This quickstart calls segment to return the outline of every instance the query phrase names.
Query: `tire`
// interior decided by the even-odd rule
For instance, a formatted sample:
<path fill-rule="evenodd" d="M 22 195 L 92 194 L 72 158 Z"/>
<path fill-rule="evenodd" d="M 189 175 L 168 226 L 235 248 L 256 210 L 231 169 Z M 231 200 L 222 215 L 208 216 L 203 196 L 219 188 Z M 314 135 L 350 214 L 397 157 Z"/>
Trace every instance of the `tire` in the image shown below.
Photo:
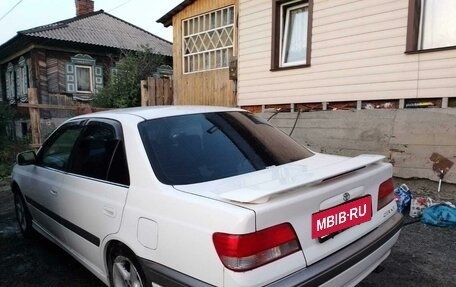
<path fill-rule="evenodd" d="M 18 222 L 19 226 L 21 232 L 25 238 L 30 238 L 34 237 L 35 233 L 35 231 L 32 226 L 32 218 L 30 213 L 21 193 L 19 191 L 15 191 L 17 192 L 14 192 L 14 200 L 16 217 Z"/>
<path fill-rule="evenodd" d="M 111 255 L 109 275 L 110 277 L 110 287 L 146 287 L 146 280 L 143 272 L 140 265 L 137 260 L 135 255 L 125 247 L 118 247 L 113 250 Z"/>

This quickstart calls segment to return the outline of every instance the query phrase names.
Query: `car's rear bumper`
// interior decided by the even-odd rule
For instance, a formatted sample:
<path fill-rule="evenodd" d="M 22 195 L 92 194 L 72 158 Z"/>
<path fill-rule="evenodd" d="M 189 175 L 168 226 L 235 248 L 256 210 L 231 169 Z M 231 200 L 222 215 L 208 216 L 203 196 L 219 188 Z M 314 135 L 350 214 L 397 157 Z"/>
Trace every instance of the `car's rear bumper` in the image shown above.
<path fill-rule="evenodd" d="M 328 257 L 306 268 L 300 270 L 265 286 L 273 287 L 292 286 L 352 286 L 359 282 L 377 267 L 389 254 L 392 247 L 396 242 L 402 226 L 403 218 L 398 212 L 388 220 L 373 231 L 350 245 Z M 139 258 L 140 263 L 149 283 L 154 283 L 160 286 L 174 287 L 193 286 L 198 286 L 205 287 L 214 286 L 154 262 L 145 259 Z"/>
<path fill-rule="evenodd" d="M 199 280 L 177 271 L 169 268 L 157 263 L 142 258 L 138 258 L 140 263 L 143 271 L 147 279 L 147 286 L 179 287 L 197 286 L 206 287 L 214 287 L 214 285 L 211 285 Z M 150 285 L 153 283 L 155 285 Z"/>
<path fill-rule="evenodd" d="M 403 218 L 398 212 L 390 219 L 368 234 L 350 245 L 308 267 L 289 275 L 270 284 L 266 285 L 270 287 L 287 286 L 351 286 L 360 281 L 376 268 L 389 254 L 392 247 L 396 242 L 402 226 Z"/>

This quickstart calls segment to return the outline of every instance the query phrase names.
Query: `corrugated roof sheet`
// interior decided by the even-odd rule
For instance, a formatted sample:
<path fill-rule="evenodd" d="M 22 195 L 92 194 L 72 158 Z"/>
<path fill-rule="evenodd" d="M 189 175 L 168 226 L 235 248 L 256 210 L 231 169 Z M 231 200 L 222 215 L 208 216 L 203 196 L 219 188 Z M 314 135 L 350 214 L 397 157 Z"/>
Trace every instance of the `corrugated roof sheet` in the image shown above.
<path fill-rule="evenodd" d="M 166 27 L 168 27 L 172 25 L 172 18 L 177 14 L 183 10 L 188 6 L 196 1 L 197 0 L 185 0 L 179 4 L 155 22 L 161 23 Z"/>
<path fill-rule="evenodd" d="M 107 13 L 102 10 L 66 20 L 18 32 L 23 35 L 44 38 L 88 44 L 132 50 L 141 50 L 141 46 L 148 46 L 153 52 L 168 56 L 172 56 L 172 43 L 169 42 L 146 31 Z"/>

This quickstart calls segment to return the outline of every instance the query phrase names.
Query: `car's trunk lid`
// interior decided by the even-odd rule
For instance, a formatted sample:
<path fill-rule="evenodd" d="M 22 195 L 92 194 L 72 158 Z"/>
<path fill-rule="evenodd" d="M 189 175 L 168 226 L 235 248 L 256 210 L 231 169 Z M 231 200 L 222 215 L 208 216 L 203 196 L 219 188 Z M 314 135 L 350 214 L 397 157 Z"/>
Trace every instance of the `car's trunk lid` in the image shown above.
<path fill-rule="evenodd" d="M 185 185 L 176 185 L 175 188 L 182 191 L 187 192 L 206 197 L 239 203 L 263 203 L 268 201 L 272 197 L 298 187 L 307 186 L 311 185 L 345 174 L 383 160 L 384 157 L 379 155 L 362 155 L 352 158 L 330 155 L 320 154 L 316 153 L 313 157 L 276 167 L 275 166 L 262 170 L 233 177 L 207 182 Z"/>
<path fill-rule="evenodd" d="M 230 178 L 209 182 L 190 185 L 174 186 L 179 190 L 223 201 L 254 210 L 256 214 L 257 231 L 277 224 L 288 222 L 292 224 L 298 237 L 308 265 L 313 263 L 329 255 L 356 240 L 369 232 L 386 220 L 393 212 L 386 214 L 377 214 L 377 206 L 378 188 L 381 183 L 391 177 L 391 166 L 382 162 L 383 156 L 365 155 L 352 158 L 319 154 L 315 156 L 289 164 Z M 330 209 L 358 198 L 366 198 L 372 211 L 371 216 L 367 222 L 351 227 L 323 242 L 318 238 L 312 238 L 312 229 L 315 223 L 312 217 L 320 211 Z"/>

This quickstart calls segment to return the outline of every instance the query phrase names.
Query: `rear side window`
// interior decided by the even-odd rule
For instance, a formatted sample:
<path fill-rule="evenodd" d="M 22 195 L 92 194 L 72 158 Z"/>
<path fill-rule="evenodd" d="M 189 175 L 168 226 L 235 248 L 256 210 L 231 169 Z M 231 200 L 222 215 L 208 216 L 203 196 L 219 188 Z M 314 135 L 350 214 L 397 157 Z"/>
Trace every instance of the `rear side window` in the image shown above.
<path fill-rule="evenodd" d="M 70 172 L 77 174 L 99 179 L 127 185 L 129 184 L 129 175 L 122 141 L 117 137 L 116 132 L 113 126 L 100 122 L 90 122 L 84 130 L 74 149 L 72 156 Z"/>
<path fill-rule="evenodd" d="M 280 131 L 270 125 L 262 119 L 245 112 L 222 112 L 220 113 L 194 114 L 149 120 L 139 124 L 139 129 L 145 148 L 154 171 L 161 182 L 172 185 L 191 184 L 224 178 L 264 169 L 270 166 L 276 166 L 306 158 L 313 155 L 311 152 Z"/>

